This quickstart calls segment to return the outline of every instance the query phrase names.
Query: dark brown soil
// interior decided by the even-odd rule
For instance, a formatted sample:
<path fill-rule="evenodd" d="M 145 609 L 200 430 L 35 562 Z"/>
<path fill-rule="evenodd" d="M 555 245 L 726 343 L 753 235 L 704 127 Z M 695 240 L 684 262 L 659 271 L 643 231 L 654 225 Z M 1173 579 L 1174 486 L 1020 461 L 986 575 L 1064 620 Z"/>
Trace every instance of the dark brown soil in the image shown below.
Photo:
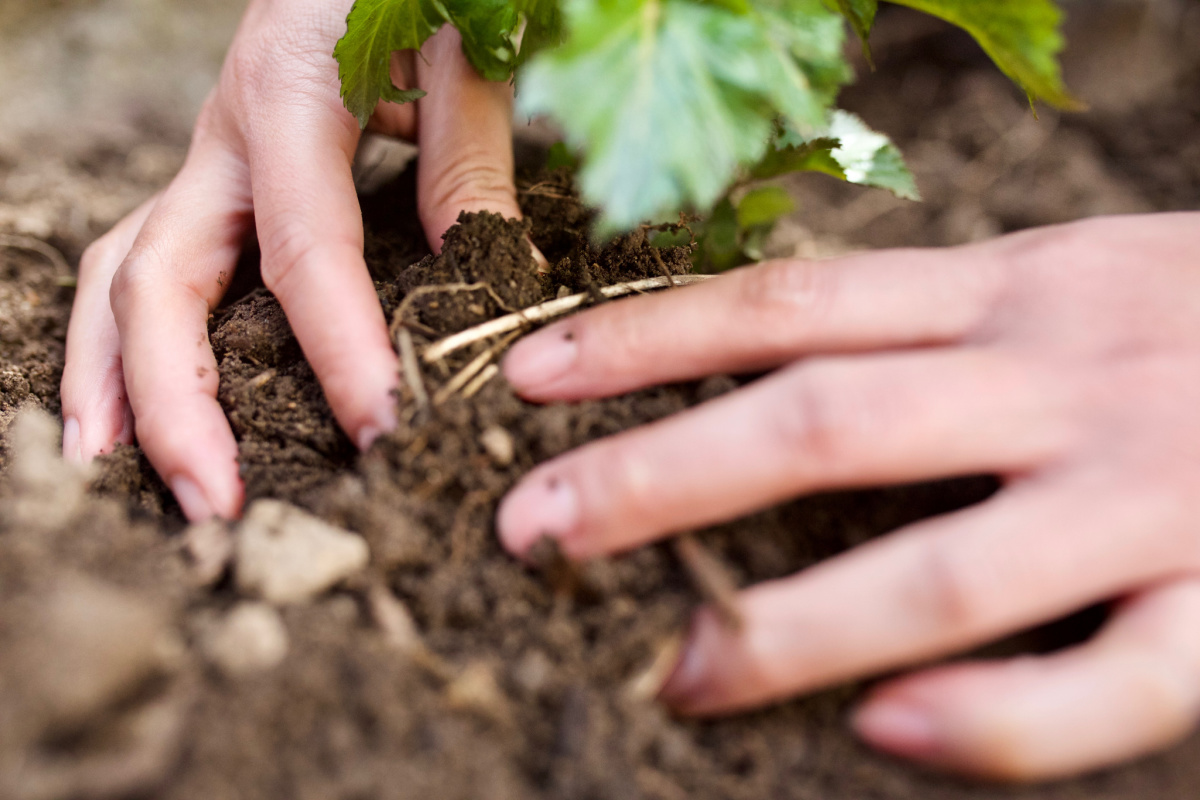
<path fill-rule="evenodd" d="M 853 685 L 732 719 L 701 723 L 674 720 L 632 688 L 700 599 L 669 545 L 653 547 L 569 574 L 550 556 L 540 571 L 518 564 L 499 549 L 491 527 L 497 499 L 532 465 L 586 442 L 672 413 L 736 387 L 729 377 L 652 390 L 609 401 L 542 407 L 525 405 L 497 378 L 470 400 L 457 396 L 423 411 L 410 387 L 401 390 L 402 426 L 362 458 L 339 431 L 275 300 L 259 289 L 214 315 L 210 334 L 221 371 L 220 399 L 238 436 L 248 496 L 284 499 L 364 537 L 371 549 L 370 568 L 312 604 L 283 610 L 289 652 L 275 668 L 237 678 L 219 668 L 204 641 L 240 599 L 229 575 L 202 586 L 183 550 L 177 509 L 133 447 L 107 458 L 84 496 L 79 478 L 45 454 L 47 431 L 10 425 L 17 408 L 39 406 L 54 414 L 69 293 L 42 257 L 4 249 L 0 256 L 0 463 L 6 479 L 0 499 L 0 797 L 325 798 L 814 799 L 1185 800 L 1200 786 L 1200 737 L 1135 765 L 1052 786 L 1016 789 L 972 785 L 918 771 L 865 750 L 846 731 L 843 718 L 861 689 Z M 525 224 L 474 215 L 449 234 L 442 257 L 431 258 L 412 219 L 411 176 L 366 201 L 367 252 L 385 310 L 399 314 L 418 347 L 443 335 L 558 294 L 687 268 L 686 250 L 660 250 L 661 264 L 639 233 L 598 249 L 586 237 L 587 214 L 572 198 L 564 175 L 524 181 Z M 701 534 L 743 585 L 788 574 L 918 518 L 978 502 L 995 489 L 989 478 L 804 499 Z M 1095 183 L 1097 194 L 1170 137 L 1200 141 L 1200 116 L 1180 134 L 1177 102 L 1162 99 L 1158 111 L 1071 125 L 1087 159 L 1102 151 L 1126 154 Z M 1187 204 L 1179 175 L 1137 171 L 1137 191 L 1150 208 Z M 1001 649 L 1061 647 L 1094 626 L 1103 613 L 1095 611 Z M 945 235 L 940 217 L 955 201 L 937 189 L 925 215 L 909 242 Z M 391 597 L 410 612 L 420 642 L 400 641 L 386 613 Z M 422 382 L 432 395 L 475 353 L 469 351 L 423 373 Z M 527 259 L 527 233 L 555 265 L 550 278 L 535 278 Z M 889 107 L 894 88 L 884 83 L 874 99 L 865 90 L 851 98 L 864 110 Z M 1050 221 L 1043 210 L 1020 218 L 984 213 L 996 229 Z M 511 463 L 483 443 L 499 428 L 512 440 Z M 979 75 L 950 58 L 961 96 Z M 996 180 L 1002 193 L 1038 179 L 1026 172 Z M 1200 71 L 1170 90 L 1200 96 Z M 973 147 L 957 128 L 943 145 Z M 453 285 L 458 291 L 417 292 L 418 287 Z M 1200 196 L 1200 176 L 1192 175 L 1191 204 Z M 831 206 L 846 196 L 829 188 Z"/>

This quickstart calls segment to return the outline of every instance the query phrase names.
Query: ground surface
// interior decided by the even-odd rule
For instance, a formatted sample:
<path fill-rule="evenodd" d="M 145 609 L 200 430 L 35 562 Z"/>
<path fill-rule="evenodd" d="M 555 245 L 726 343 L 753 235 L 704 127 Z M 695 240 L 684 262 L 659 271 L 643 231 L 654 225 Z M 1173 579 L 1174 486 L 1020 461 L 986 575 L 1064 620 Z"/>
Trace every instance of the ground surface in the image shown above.
<path fill-rule="evenodd" d="M 242 529 L 184 529 L 176 509 L 133 448 L 121 451 L 90 476 L 77 475 L 53 459 L 55 428 L 17 411 L 40 407 L 54 415 L 68 303 L 67 267 L 11 238 L 0 252 L 0 708 L 0 797 L 490 798 L 1054 798 L 1188 798 L 1200 782 L 1200 737 L 1131 767 L 1052 786 L 1016 790 L 976 786 L 923 774 L 860 748 L 844 729 L 843 718 L 860 687 L 849 687 L 717 724 L 674 722 L 647 699 L 655 660 L 700 597 L 672 547 L 661 546 L 574 573 L 547 553 L 539 570 L 514 564 L 496 546 L 489 523 L 497 498 L 528 467 L 580 443 L 670 413 L 735 387 L 727 378 L 572 407 L 529 408 L 493 379 L 470 398 L 438 392 L 477 350 L 424 369 L 421 380 L 437 407 L 425 408 L 410 389 L 402 395 L 405 424 L 361 460 L 337 430 L 274 300 L 259 291 L 213 315 L 211 336 L 221 370 L 221 400 L 238 435 L 249 496 L 285 500 L 366 541 L 371 556 L 364 568 L 354 546 L 323 529 L 306 540 L 303 562 L 329 569 L 318 576 L 286 570 L 286 530 L 312 530 L 311 521 L 279 522 L 264 505 Z M 1098 213 L 1200 208 L 1200 19 L 1174 4 L 1107 4 L 1108 24 L 1079 25 L 1078 40 L 1122 66 L 1123 81 L 1097 80 L 1094 57 L 1071 65 L 1098 110 L 1085 117 L 1032 119 L 1020 98 L 959 39 L 901 14 L 876 49 L 881 70 L 848 95 L 850 106 L 899 139 L 911 155 L 928 202 L 917 207 L 811 178 L 793 186 L 804 206 L 772 242 L 777 254 L 818 254 L 869 246 L 948 244 Z M 367 201 L 368 255 L 386 309 L 401 320 L 416 346 L 543 298 L 616 280 L 661 276 L 663 267 L 636 237 L 597 252 L 585 243 L 585 217 L 560 177 L 523 194 L 533 238 L 559 268 L 543 282 L 525 269 L 521 226 L 478 217 L 452 233 L 442 258 L 429 259 L 411 217 L 411 186 L 404 178 Z M 179 144 L 166 134 L 130 150 L 65 148 L 51 159 L 0 161 L 0 233 L 47 240 L 72 259 L 98 228 L 169 176 Z M 993 489 L 985 478 L 937 485 L 803 500 L 700 535 L 742 584 L 784 575 L 911 520 L 977 501 Z M 1059 646 L 1097 623 L 1094 611 L 1011 646 Z M 416 287 L 479 282 L 494 291 L 414 293 Z M 680 272 L 687 254 L 665 250 L 664 266 Z M 308 603 L 282 604 L 284 589 L 313 597 Z"/>

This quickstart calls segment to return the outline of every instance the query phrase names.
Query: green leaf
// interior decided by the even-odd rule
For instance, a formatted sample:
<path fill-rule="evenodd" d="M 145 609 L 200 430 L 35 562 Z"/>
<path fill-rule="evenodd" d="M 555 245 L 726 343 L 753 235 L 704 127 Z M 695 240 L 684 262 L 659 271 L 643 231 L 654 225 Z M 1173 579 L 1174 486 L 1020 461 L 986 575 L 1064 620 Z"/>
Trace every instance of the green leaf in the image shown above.
<path fill-rule="evenodd" d="M 757 163 L 765 153 L 775 119 L 781 115 L 798 129 L 816 131 L 827 125 L 831 88 L 848 74 L 833 49 L 840 46 L 841 27 L 830 42 L 828 22 L 838 18 L 817 0 L 756 0 L 752 12 L 740 14 L 725 7 L 684 0 L 568 0 L 564 6 L 569 37 L 562 48 L 545 52 L 530 63 L 521 82 L 520 106 L 528 114 L 553 114 L 564 127 L 570 147 L 587 154 L 579 179 L 586 200 L 601 207 L 600 234 L 631 228 L 644 221 L 671 218 L 682 208 L 708 209 L 721 197 L 741 167 Z M 812 80 L 804 65 L 819 75 Z"/>
<path fill-rule="evenodd" d="M 439 0 L 357 0 L 347 17 L 347 33 L 337 44 L 334 55 L 339 64 L 339 77 L 341 81 L 341 96 L 346 107 L 358 120 L 361 127 L 365 128 L 380 99 L 397 103 L 413 102 L 426 94 L 419 90 L 401 90 L 394 85 L 390 76 L 391 56 L 394 51 L 420 48 L 448 19 L 447 11 Z"/>
<path fill-rule="evenodd" d="M 481 76 L 490 81 L 506 81 L 511 78 L 517 63 L 517 53 L 513 40 L 520 18 L 516 5 L 510 0 L 442 0 L 448 13 L 448 19 L 462 35 L 464 53 Z"/>
<path fill-rule="evenodd" d="M 793 60 L 800 70 L 802 82 L 800 91 L 814 96 L 823 111 L 806 115 L 792 115 L 791 121 L 802 126 L 805 119 L 825 121 L 824 110 L 833 104 L 842 87 L 853 79 L 853 72 L 844 55 L 845 34 L 842 22 L 837 14 L 829 12 L 822 0 L 754 0 L 754 9 L 764 32 L 776 49 L 774 55 L 782 61 Z M 780 110 L 786 112 L 786 107 L 781 103 Z"/>
<path fill-rule="evenodd" d="M 515 6 L 525 23 L 525 28 L 517 61 L 522 64 L 539 51 L 562 44 L 564 32 L 564 22 L 559 0 L 516 0 Z"/>
<path fill-rule="evenodd" d="M 874 24 L 878 6 L 877 0 L 836 0 L 838 8 L 851 24 L 855 31 L 865 43 L 869 36 Z"/>
<path fill-rule="evenodd" d="M 795 211 L 795 203 L 789 194 L 781 187 L 761 187 L 748 192 L 737 205 L 736 214 L 739 227 L 744 231 L 754 228 L 774 226 L 779 220 Z"/>
<path fill-rule="evenodd" d="M 1040 99 L 1054 106 L 1065 109 L 1080 109 L 1083 105 L 1068 93 L 1063 83 L 1058 57 L 1065 43 L 1061 33 L 1062 13 L 1053 0 L 891 0 L 896 3 L 936 16 L 964 29 L 974 37 L 1002 71 L 1026 91 L 1031 100 Z"/>
<path fill-rule="evenodd" d="M 856 115 L 843 111 L 835 111 L 828 133 L 829 137 L 837 140 L 839 144 L 829 155 L 838 164 L 848 182 L 868 186 L 886 189 L 903 199 L 920 200 L 920 195 L 912 174 L 906 165 L 901 153 L 888 137 L 871 129 Z"/>
<path fill-rule="evenodd" d="M 577 171 L 579 166 L 579 160 L 562 141 L 553 143 L 548 152 L 545 168 L 550 171 L 565 168 L 571 172 Z"/>
<path fill-rule="evenodd" d="M 920 196 L 913 175 L 907 167 L 899 150 L 886 136 L 871 129 L 859 118 L 851 113 L 839 110 L 833 113 L 830 125 L 819 137 L 806 138 L 784 125 L 772 148 L 751 174 L 752 178 L 763 179 L 796 172 L 820 172 L 855 184 L 886 189 L 904 199 L 918 200 Z"/>
<path fill-rule="evenodd" d="M 805 141 L 798 141 L 794 143 L 786 143 L 782 138 L 776 142 L 763 159 L 751 172 L 751 177 L 755 179 L 767 179 L 798 172 L 820 172 L 844 180 L 846 175 L 831 153 L 840 145 L 836 139 L 824 137 Z"/>
<path fill-rule="evenodd" d="M 747 262 L 741 246 L 741 230 L 738 224 L 737 213 L 728 196 L 718 203 L 704 223 L 702 233 L 699 240 L 699 248 L 695 255 L 695 263 L 703 272 L 722 272 Z"/>

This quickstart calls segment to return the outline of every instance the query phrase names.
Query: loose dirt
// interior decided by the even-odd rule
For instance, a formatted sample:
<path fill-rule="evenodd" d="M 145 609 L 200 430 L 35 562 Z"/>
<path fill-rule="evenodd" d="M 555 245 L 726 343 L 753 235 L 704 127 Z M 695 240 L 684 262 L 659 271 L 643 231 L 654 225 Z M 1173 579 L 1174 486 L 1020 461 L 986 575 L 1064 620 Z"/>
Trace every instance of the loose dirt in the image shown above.
<path fill-rule="evenodd" d="M 84 476 L 55 460 L 56 432 L 50 420 L 17 413 L 35 407 L 54 414 L 71 293 L 59 268 L 38 252 L 0 249 L 0 509 L 0 796 L 18 798 L 123 797 L 202 798 L 686 798 L 1126 800 L 1191 798 L 1200 780 L 1200 738 L 1131 766 L 1051 786 L 1017 789 L 972 785 L 919 771 L 864 749 L 845 730 L 845 715 L 864 687 L 855 684 L 724 721 L 674 720 L 651 701 L 655 665 L 702 596 L 670 544 L 571 569 L 548 551 L 533 568 L 513 561 L 497 545 L 491 523 L 497 500 L 530 467 L 585 442 L 658 419 L 736 388 L 732 377 L 657 389 L 607 401 L 536 407 L 518 400 L 497 376 L 468 398 L 441 390 L 492 341 L 420 369 L 424 402 L 410 381 L 400 390 L 401 427 L 362 457 L 339 430 L 274 298 L 251 285 L 211 318 L 210 335 L 221 373 L 220 400 L 237 435 L 249 500 L 280 499 L 366 540 L 371 562 L 305 602 L 272 609 L 240 591 L 238 533 L 219 525 L 190 529 L 136 448 L 123 448 Z M 410 173 L 366 200 L 367 254 L 383 307 L 419 350 L 448 334 L 569 291 L 594 295 L 603 284 L 687 271 L 687 249 L 653 251 L 639 233 L 598 249 L 586 237 L 588 217 L 562 173 L 523 180 L 524 224 L 485 215 L 466 216 L 434 259 L 413 220 Z M 986 477 L 918 486 L 806 498 L 697 535 L 740 585 L 785 576 L 913 520 L 980 502 L 996 488 Z M 1135 112 L 1060 123 L 1078 145 L 1072 158 L 1096 166 L 1090 197 L 1153 208 L 1196 207 L 1200 176 L 1131 167 L 1200 142 L 1200 108 L 1181 99 L 1200 97 L 1200 73 L 1192 69 Z M 918 214 L 909 242 L 946 236 L 954 199 L 1008 196 L 1041 180 L 1033 166 L 997 173 L 987 186 L 935 188 L 928 206 L 886 210 L 844 236 L 846 247 L 897 234 L 895 220 Z M 965 105 L 990 80 L 935 37 L 897 46 L 897 56 L 935 75 Z M 992 649 L 996 653 L 1051 649 L 1085 636 L 1104 616 L 1095 609 Z M 964 158 L 986 137 L 946 122 L 940 138 L 925 131 L 894 131 L 900 140 Z M 1067 212 L 1034 208 L 1015 219 L 976 199 L 988 232 L 1050 221 Z M 852 95 L 857 108 L 886 121 L 895 85 Z M 533 275 L 525 237 L 530 236 L 555 266 L 549 277 Z M 818 181 L 829 208 L 866 198 Z"/>

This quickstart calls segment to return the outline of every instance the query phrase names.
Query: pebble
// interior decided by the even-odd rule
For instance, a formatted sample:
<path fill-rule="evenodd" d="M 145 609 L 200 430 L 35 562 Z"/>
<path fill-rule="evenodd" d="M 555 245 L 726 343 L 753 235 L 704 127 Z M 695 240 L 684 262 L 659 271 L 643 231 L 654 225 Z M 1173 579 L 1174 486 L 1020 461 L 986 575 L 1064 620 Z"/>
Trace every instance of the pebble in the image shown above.
<path fill-rule="evenodd" d="M 512 435 L 506 430 L 499 426 L 491 426 L 480 435 L 480 443 L 496 465 L 502 467 L 506 467 L 512 464 L 515 458 L 515 445 Z"/>
<path fill-rule="evenodd" d="M 263 602 L 242 602 L 202 638 L 201 647 L 206 657 L 230 678 L 244 677 L 268 671 L 279 665 L 287 655 L 289 644 L 286 628 L 277 610 Z"/>
<path fill-rule="evenodd" d="M 289 504 L 274 500 L 258 500 L 251 506 L 239 528 L 235 551 L 235 572 L 237 588 L 245 595 L 255 596 L 277 605 L 307 602 L 367 567 L 370 555 L 364 538 L 328 524 Z"/>
<path fill-rule="evenodd" d="M 183 534 L 183 546 L 189 560 L 193 577 L 197 586 L 202 587 L 212 586 L 221 578 L 232 559 L 234 552 L 234 542 L 232 533 L 226 522 L 219 520 L 190 525 Z"/>
<path fill-rule="evenodd" d="M 38 599 L 7 656 L 11 670 L 0 690 L 16 707 L 6 709 L 6 725 L 29 729 L 31 738 L 75 731 L 102 715 L 152 677 L 172 673 L 181 662 L 181 644 L 170 623 L 170 611 L 143 596 L 83 575 L 69 574 L 56 580 Z"/>

